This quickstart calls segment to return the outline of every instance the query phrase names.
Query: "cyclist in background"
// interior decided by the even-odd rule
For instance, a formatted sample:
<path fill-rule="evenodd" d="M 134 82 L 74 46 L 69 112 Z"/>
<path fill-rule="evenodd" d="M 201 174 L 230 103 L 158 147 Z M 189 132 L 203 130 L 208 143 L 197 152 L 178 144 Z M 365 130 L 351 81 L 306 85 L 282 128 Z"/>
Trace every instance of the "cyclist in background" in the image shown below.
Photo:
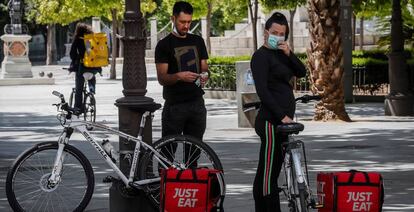
<path fill-rule="evenodd" d="M 82 96 L 84 84 L 84 79 L 83 75 L 85 68 L 83 65 L 83 60 L 86 49 L 85 44 L 83 39 L 83 35 L 93 33 L 90 25 L 83 23 L 78 23 L 76 26 L 75 32 L 72 44 L 71 46 L 70 57 L 72 61 L 70 66 L 69 71 L 76 72 L 75 83 L 76 90 L 74 108 L 79 112 L 83 113 L 82 100 Z M 89 88 L 91 93 L 95 93 L 95 89 L 96 79 L 94 75 L 93 78 L 88 81 Z"/>
<path fill-rule="evenodd" d="M 290 82 L 293 76 L 302 77 L 306 76 L 306 69 L 302 62 L 294 55 L 286 41 L 289 34 L 289 27 L 285 16 L 279 12 L 275 12 L 266 22 L 264 36 L 264 45 L 257 50 L 253 55 L 251 61 L 251 68 L 257 92 L 261 102 L 261 106 L 255 121 L 255 130 L 261 139 L 259 162 L 253 186 L 253 193 L 255 201 L 255 208 L 256 212 L 271 212 L 280 211 L 280 201 L 277 180 L 283 163 L 284 157 L 281 144 L 288 137 L 275 133 L 276 126 L 285 123 L 294 122 L 292 121 L 295 111 L 295 100 L 293 92 L 293 88 Z"/>

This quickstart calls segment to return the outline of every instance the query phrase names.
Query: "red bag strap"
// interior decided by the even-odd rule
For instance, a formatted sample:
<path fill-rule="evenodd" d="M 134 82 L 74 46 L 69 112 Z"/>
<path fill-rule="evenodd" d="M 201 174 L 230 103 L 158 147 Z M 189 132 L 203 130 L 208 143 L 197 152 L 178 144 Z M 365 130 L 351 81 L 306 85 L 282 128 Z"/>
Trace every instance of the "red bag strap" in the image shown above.
<path fill-rule="evenodd" d="M 370 181 L 369 176 L 367 172 L 363 172 L 355 170 L 349 170 L 349 171 L 351 174 L 349 178 L 348 183 L 352 183 L 356 173 L 358 172 L 364 174 L 364 175 L 366 179 L 366 183 L 370 183 Z"/>
<path fill-rule="evenodd" d="M 197 181 L 197 176 L 195 168 L 191 168 L 192 172 L 191 171 L 193 178 L 193 180 Z M 183 171 L 186 171 L 184 170 L 179 170 L 176 177 L 176 180 L 180 180 L 181 174 L 182 176 Z"/>

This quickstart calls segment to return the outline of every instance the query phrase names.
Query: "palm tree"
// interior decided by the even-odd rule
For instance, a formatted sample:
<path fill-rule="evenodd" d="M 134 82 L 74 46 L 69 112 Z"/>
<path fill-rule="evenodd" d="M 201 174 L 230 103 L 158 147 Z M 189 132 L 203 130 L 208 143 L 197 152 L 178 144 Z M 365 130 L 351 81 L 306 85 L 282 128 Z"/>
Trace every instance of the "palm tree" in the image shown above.
<path fill-rule="evenodd" d="M 312 84 L 312 91 L 322 97 L 322 100 L 316 105 L 315 120 L 336 120 L 351 121 L 345 109 L 344 94 L 344 90 L 342 82 L 344 70 L 342 66 L 343 62 L 343 53 L 339 21 L 340 15 L 340 1 L 336 0 L 308 0 L 310 46 L 307 51 L 308 59 L 308 65 L 310 72 Z"/>

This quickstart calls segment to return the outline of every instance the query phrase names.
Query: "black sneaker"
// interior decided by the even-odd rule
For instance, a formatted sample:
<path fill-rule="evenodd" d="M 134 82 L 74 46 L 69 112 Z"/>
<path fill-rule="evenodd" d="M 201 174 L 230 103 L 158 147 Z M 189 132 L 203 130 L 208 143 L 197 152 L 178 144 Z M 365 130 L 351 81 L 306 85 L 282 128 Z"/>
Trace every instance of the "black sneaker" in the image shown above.
<path fill-rule="evenodd" d="M 74 109 L 74 115 L 80 116 L 79 115 L 83 113 L 84 113 L 84 109 L 82 108 L 83 109 L 76 107 Z"/>

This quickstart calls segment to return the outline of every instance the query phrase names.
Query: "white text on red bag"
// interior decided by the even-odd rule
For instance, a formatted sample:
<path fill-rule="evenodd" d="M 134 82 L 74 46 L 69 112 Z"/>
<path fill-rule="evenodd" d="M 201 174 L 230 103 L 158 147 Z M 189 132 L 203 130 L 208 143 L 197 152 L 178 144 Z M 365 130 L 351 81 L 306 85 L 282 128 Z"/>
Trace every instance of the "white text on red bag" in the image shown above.
<path fill-rule="evenodd" d="M 217 208 L 217 201 L 221 198 L 220 193 L 217 189 L 218 184 L 217 177 L 218 170 L 205 168 L 193 169 L 179 170 L 172 168 L 161 171 L 161 194 L 160 211 L 167 212 L 210 212 L 213 208 Z"/>
<path fill-rule="evenodd" d="M 318 173 L 317 178 L 317 191 L 319 204 L 324 206 L 317 211 L 322 212 L 352 212 L 356 211 L 371 212 L 378 212 L 382 210 L 383 199 L 384 195 L 383 190 L 383 182 L 380 174 L 372 172 L 370 173 L 352 170 L 348 172 L 324 173 Z"/>

